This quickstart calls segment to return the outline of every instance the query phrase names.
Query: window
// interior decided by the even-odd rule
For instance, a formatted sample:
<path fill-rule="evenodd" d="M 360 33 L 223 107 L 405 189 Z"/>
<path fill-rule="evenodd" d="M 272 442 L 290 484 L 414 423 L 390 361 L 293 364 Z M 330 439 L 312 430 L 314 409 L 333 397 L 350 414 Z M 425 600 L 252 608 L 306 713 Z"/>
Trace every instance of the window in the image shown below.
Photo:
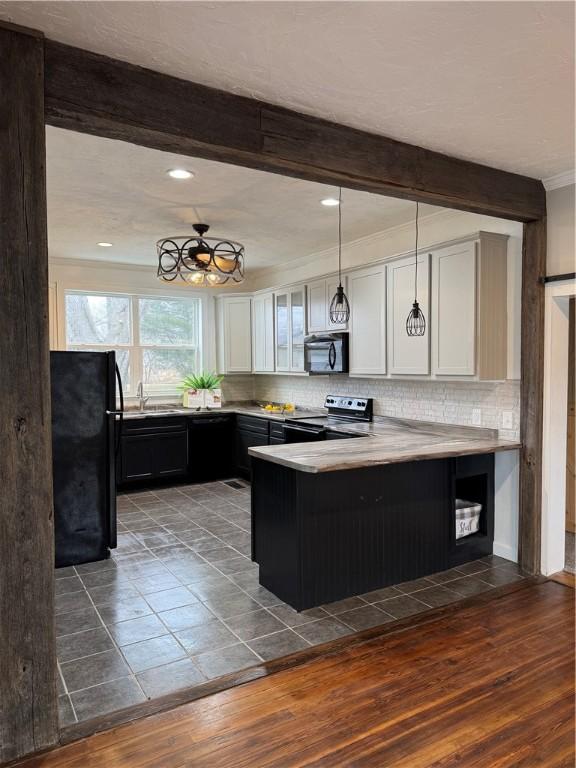
<path fill-rule="evenodd" d="M 173 391 L 185 376 L 201 369 L 201 301 L 198 297 L 186 298 L 153 297 L 79 292 L 66 292 L 66 345 L 68 350 L 115 351 L 125 390 L 132 395 L 135 391 L 137 382 L 142 381 L 146 390 L 162 392 Z"/>

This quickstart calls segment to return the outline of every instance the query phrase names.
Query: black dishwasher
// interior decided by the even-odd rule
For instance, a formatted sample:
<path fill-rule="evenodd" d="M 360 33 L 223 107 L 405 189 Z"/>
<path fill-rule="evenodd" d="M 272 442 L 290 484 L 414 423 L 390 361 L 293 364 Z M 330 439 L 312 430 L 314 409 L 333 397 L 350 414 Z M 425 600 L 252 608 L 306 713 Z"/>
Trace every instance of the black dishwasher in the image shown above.
<path fill-rule="evenodd" d="M 233 469 L 234 447 L 234 416 L 230 414 L 213 414 L 188 417 L 189 443 L 189 452 L 188 471 L 190 482 L 202 482 L 232 477 L 234 473 Z"/>

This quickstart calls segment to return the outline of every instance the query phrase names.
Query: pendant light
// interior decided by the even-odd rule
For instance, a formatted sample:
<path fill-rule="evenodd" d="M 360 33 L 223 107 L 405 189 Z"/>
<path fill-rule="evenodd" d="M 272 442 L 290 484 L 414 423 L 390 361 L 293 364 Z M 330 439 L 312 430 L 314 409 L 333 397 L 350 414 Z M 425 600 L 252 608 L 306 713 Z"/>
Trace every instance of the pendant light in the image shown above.
<path fill-rule="evenodd" d="M 415 238 L 415 280 L 414 301 L 406 321 L 406 331 L 408 336 L 424 336 L 426 329 L 426 321 L 418 302 L 417 298 L 418 262 L 418 225 L 419 203 L 416 203 Z"/>
<path fill-rule="evenodd" d="M 342 189 L 340 186 L 338 201 L 338 271 L 339 283 L 335 294 L 331 302 L 329 312 L 329 319 L 332 324 L 339 325 L 347 323 L 350 316 L 350 304 L 342 286 L 341 273 L 342 228 Z"/>

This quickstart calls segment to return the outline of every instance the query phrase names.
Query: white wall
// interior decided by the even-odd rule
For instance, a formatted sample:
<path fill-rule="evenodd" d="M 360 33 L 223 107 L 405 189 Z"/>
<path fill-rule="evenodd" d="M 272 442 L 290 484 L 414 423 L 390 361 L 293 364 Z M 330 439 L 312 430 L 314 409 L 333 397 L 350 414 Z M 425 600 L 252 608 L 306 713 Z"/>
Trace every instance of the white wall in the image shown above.
<path fill-rule="evenodd" d="M 575 193 L 576 187 L 573 183 L 567 186 L 547 191 L 547 275 L 551 275 L 571 273 L 576 271 L 575 239 Z"/>
<path fill-rule="evenodd" d="M 495 525 L 493 550 L 495 554 L 514 562 L 518 562 L 518 533 L 519 511 L 519 451 L 514 451 L 495 453 Z"/>

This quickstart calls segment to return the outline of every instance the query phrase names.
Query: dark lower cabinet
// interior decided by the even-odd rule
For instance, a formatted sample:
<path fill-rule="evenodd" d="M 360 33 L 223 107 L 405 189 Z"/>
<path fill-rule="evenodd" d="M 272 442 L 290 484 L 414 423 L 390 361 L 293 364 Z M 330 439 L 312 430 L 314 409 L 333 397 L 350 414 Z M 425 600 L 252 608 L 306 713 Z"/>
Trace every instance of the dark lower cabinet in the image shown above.
<path fill-rule="evenodd" d="M 237 415 L 236 422 L 235 457 L 236 470 L 239 475 L 249 479 L 251 475 L 252 460 L 248 452 L 249 447 L 264 446 L 269 445 L 270 423 L 269 419 L 243 415 Z"/>
<path fill-rule="evenodd" d="M 452 461 L 451 482 L 452 487 L 450 515 L 450 547 L 449 566 L 454 567 L 475 559 L 491 554 L 493 550 L 494 528 L 494 510 L 495 492 L 494 481 L 495 461 L 494 454 L 460 456 Z M 459 539 L 456 538 L 456 523 L 455 502 L 457 498 L 481 505 L 482 509 L 480 515 L 478 531 Z"/>
<path fill-rule="evenodd" d="M 155 437 L 151 435 L 131 435 L 121 437 L 120 452 L 120 478 L 123 483 L 127 482 L 142 481 L 147 479 L 151 479 L 155 476 L 154 467 L 154 457 Z"/>
<path fill-rule="evenodd" d="M 282 422 L 270 422 L 269 429 L 270 443 L 278 444 L 285 443 L 285 424 Z"/>
<path fill-rule="evenodd" d="M 494 455 L 416 461 L 342 471 L 307 473 L 255 458 L 252 467 L 252 559 L 258 563 L 260 584 L 299 611 L 432 574 L 491 553 L 494 527 Z M 456 541 L 454 501 L 457 496 L 483 506 L 479 532 Z"/>
<path fill-rule="evenodd" d="M 154 460 L 155 464 L 154 468 L 156 477 L 163 478 L 174 476 L 183 476 L 187 474 L 188 468 L 188 435 L 186 430 L 176 433 L 158 435 L 155 440 L 154 455 Z"/>
<path fill-rule="evenodd" d="M 248 448 L 258 446 L 265 446 L 269 444 L 269 438 L 267 434 L 238 429 L 236 433 L 236 468 L 238 473 L 243 476 L 249 478 L 251 474 L 251 466 L 252 460 L 248 452 Z"/>
<path fill-rule="evenodd" d="M 162 416 L 125 419 L 123 424 L 119 450 L 117 474 L 119 484 L 124 485 L 165 480 L 170 478 L 185 479 L 191 482 L 204 482 L 229 478 L 236 474 L 249 479 L 251 475 L 251 458 L 248 452 L 249 447 L 283 444 L 284 440 L 284 423 L 272 422 L 265 418 L 212 412 L 208 413 L 193 413 L 180 416 Z"/>
<path fill-rule="evenodd" d="M 185 477 L 188 471 L 188 432 L 185 418 L 178 419 L 146 418 L 142 419 L 125 419 L 120 438 L 117 473 L 121 484 L 130 484 L 149 481 Z"/>

